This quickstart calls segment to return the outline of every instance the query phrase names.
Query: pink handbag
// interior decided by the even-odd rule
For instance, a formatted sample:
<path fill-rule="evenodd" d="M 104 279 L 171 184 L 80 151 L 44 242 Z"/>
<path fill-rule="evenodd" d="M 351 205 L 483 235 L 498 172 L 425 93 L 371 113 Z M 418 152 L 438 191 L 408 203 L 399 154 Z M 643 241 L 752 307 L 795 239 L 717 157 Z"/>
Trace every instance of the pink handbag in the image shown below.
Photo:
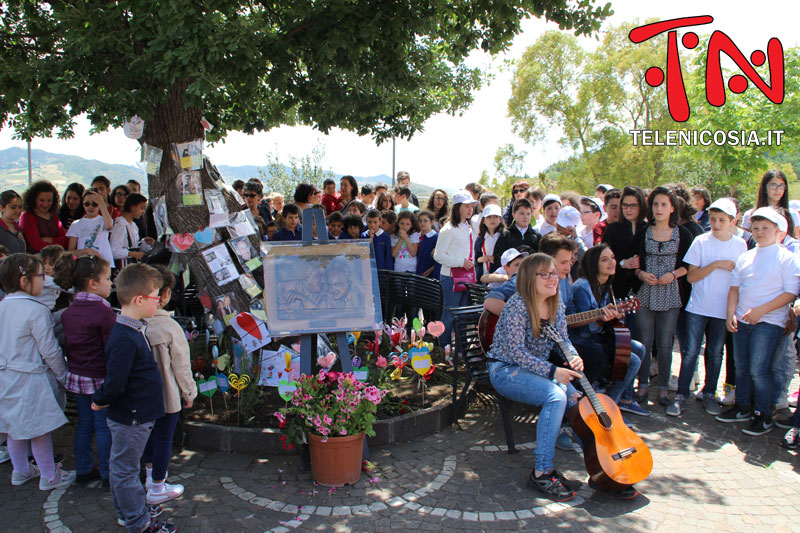
<path fill-rule="evenodd" d="M 474 284 L 477 282 L 474 268 L 470 269 L 466 269 L 461 267 L 451 268 L 451 276 L 453 280 L 453 292 L 463 292 L 467 290 L 465 283 L 470 283 Z M 472 262 L 473 254 L 473 240 L 471 232 L 470 235 L 470 250 L 469 261 Z"/>

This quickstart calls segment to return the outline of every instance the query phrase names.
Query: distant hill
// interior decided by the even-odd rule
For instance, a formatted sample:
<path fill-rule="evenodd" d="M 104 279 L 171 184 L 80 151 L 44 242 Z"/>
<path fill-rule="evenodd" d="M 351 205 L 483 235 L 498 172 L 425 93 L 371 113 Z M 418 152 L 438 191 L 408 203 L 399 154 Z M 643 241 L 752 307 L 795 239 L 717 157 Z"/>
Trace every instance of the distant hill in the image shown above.
<path fill-rule="evenodd" d="M 62 192 L 70 182 L 78 182 L 88 186 L 96 175 L 106 175 L 114 184 L 123 183 L 132 178 L 144 183 L 142 170 L 134 166 L 108 163 L 96 160 L 89 160 L 76 156 L 52 153 L 37 149 L 31 151 L 33 180 L 49 180 Z M 13 147 L 0 151 L 0 190 L 12 189 L 22 192 L 28 185 L 27 152 L 24 148 Z M 227 182 L 232 182 L 238 179 L 246 180 L 259 175 L 259 168 L 268 173 L 267 167 L 261 167 L 249 165 L 237 166 L 220 165 L 218 168 Z M 355 176 L 358 183 L 381 183 L 391 184 L 391 176 L 383 174 L 375 176 Z M 434 187 L 412 182 L 412 192 L 421 197 L 427 197 L 433 192 Z M 337 179 L 344 175 L 336 173 Z"/>

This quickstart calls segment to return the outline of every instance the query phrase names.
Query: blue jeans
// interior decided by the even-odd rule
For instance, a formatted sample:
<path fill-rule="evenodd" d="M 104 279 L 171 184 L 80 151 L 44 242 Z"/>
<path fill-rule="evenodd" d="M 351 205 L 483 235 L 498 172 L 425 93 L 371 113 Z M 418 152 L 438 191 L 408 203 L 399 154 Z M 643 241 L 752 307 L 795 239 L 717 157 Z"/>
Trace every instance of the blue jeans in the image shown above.
<path fill-rule="evenodd" d="M 128 531 L 132 533 L 136 533 L 144 529 L 150 521 L 150 516 L 147 508 L 144 488 L 139 478 L 141 457 L 155 422 L 130 425 L 122 424 L 109 419 L 108 426 L 112 436 L 112 445 L 109 463 L 110 469 L 111 494 L 118 516 L 124 520 Z"/>
<path fill-rule="evenodd" d="M 491 383 L 502 396 L 513 401 L 542 407 L 536 424 L 537 436 L 537 445 L 535 451 L 535 471 L 552 472 L 555 452 L 555 443 L 568 405 L 568 398 L 578 391 L 570 384 L 565 385 L 533 373 L 517 365 L 499 361 L 493 361 L 488 364 Z"/>
<path fill-rule="evenodd" d="M 156 420 L 143 454 L 143 463 L 152 463 L 152 479 L 158 481 L 165 480 L 171 455 L 171 451 L 172 439 L 180 412 L 175 413 L 168 413 Z"/>
<path fill-rule="evenodd" d="M 632 339 L 631 342 L 631 351 L 629 365 L 625 377 L 622 381 L 615 381 L 607 391 L 607 395 L 613 399 L 618 404 L 621 399 L 625 403 L 629 403 L 633 401 L 633 384 L 640 368 L 642 359 L 645 353 L 645 348 L 641 343 Z"/>
<path fill-rule="evenodd" d="M 751 395 L 754 396 L 756 410 L 763 414 L 772 414 L 775 381 L 773 371 L 773 363 L 778 344 L 783 334 L 783 328 L 766 322 L 760 322 L 754 325 L 738 321 L 738 331 L 734 335 L 736 378 L 735 400 L 738 407 L 744 411 L 750 411 Z"/>
<path fill-rule="evenodd" d="M 102 478 L 107 480 L 109 476 L 109 458 L 111 447 L 111 435 L 107 423 L 107 408 L 97 411 L 92 411 L 91 406 L 92 401 L 91 395 L 83 394 L 75 394 L 78 413 L 78 418 L 74 438 L 74 451 L 77 474 L 89 474 L 94 468 L 94 457 L 92 449 L 92 436 L 96 436 L 99 471 Z"/>
<path fill-rule="evenodd" d="M 774 383 L 773 397 L 773 402 L 777 404 L 783 391 L 790 340 L 793 340 L 793 335 L 784 335 L 779 339 L 773 359 L 772 367 L 772 371 Z"/>
<path fill-rule="evenodd" d="M 669 380 L 671 373 L 672 351 L 675 335 L 676 325 L 680 311 L 679 307 L 663 311 L 653 311 L 643 307 L 635 314 L 640 337 L 640 341 L 644 346 L 646 350 L 639 372 L 638 381 L 640 387 L 649 385 L 651 357 L 653 344 L 657 345 L 658 381 L 659 390 L 664 394 L 668 390 Z"/>
<path fill-rule="evenodd" d="M 452 307 L 463 307 L 468 305 L 468 291 L 456 292 L 453 291 L 453 277 L 442 275 L 441 280 L 443 295 L 443 311 L 441 320 L 445 326 L 445 331 L 439 341 L 443 347 L 451 344 L 453 325 L 453 318 L 447 308 Z"/>
<path fill-rule="evenodd" d="M 704 359 L 705 381 L 702 391 L 704 395 L 712 395 L 716 393 L 721 366 L 723 348 L 727 331 L 724 319 L 707 317 L 686 311 L 686 344 L 682 355 L 678 386 L 678 393 L 685 398 L 689 396 L 689 390 L 696 367 L 701 348 L 703 337 L 707 327 L 708 331 L 706 337 L 706 350 Z"/>

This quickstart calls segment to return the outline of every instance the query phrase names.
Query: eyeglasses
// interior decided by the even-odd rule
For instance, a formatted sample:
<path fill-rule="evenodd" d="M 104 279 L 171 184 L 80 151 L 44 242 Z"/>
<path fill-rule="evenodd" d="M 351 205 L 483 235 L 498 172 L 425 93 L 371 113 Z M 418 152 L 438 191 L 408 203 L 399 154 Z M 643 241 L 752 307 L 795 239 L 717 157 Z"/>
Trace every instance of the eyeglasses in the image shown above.
<path fill-rule="evenodd" d="M 579 212 L 582 214 L 587 215 L 592 214 L 595 212 L 590 209 L 588 210 Z"/>
<path fill-rule="evenodd" d="M 84 202 L 83 205 L 85 207 L 99 207 L 99 204 L 95 202 Z"/>
<path fill-rule="evenodd" d="M 541 272 L 537 272 L 536 275 L 542 278 L 543 280 L 556 279 L 560 276 L 559 275 L 558 271 L 553 270 L 555 271 L 546 272 L 542 271 Z"/>
<path fill-rule="evenodd" d="M 772 190 L 782 190 L 786 188 L 786 185 L 783 183 L 768 183 L 767 187 Z"/>
<path fill-rule="evenodd" d="M 125 197 L 129 194 L 123 191 L 117 191 L 115 194 L 116 197 Z"/>
<path fill-rule="evenodd" d="M 620 205 L 622 209 L 633 209 L 639 207 L 639 204 L 637 203 L 622 203 Z"/>
<path fill-rule="evenodd" d="M 513 190 L 512 188 L 512 193 L 515 194 L 522 192 L 525 192 L 529 189 L 527 188 L 514 188 Z"/>

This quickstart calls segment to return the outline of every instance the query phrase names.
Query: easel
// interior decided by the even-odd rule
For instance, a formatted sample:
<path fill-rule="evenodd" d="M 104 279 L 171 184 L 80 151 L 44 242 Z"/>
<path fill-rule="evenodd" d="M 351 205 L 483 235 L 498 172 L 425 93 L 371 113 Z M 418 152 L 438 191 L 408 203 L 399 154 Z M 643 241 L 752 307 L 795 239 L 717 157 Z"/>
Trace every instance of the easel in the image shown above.
<path fill-rule="evenodd" d="M 323 210 L 315 208 L 307 208 L 303 210 L 302 241 L 302 246 L 310 246 L 314 245 L 313 228 L 316 225 L 318 235 L 316 244 L 329 244 L 327 228 Z M 300 366 L 301 374 L 311 375 L 316 361 L 317 345 L 317 333 L 313 334 L 301 334 L 300 339 Z M 346 331 L 336 332 L 337 345 L 343 372 L 352 372 L 352 359 Z M 301 449 L 301 470 L 310 470 L 310 457 L 308 447 L 304 445 Z M 370 456 L 365 438 L 363 456 L 366 460 Z"/>

